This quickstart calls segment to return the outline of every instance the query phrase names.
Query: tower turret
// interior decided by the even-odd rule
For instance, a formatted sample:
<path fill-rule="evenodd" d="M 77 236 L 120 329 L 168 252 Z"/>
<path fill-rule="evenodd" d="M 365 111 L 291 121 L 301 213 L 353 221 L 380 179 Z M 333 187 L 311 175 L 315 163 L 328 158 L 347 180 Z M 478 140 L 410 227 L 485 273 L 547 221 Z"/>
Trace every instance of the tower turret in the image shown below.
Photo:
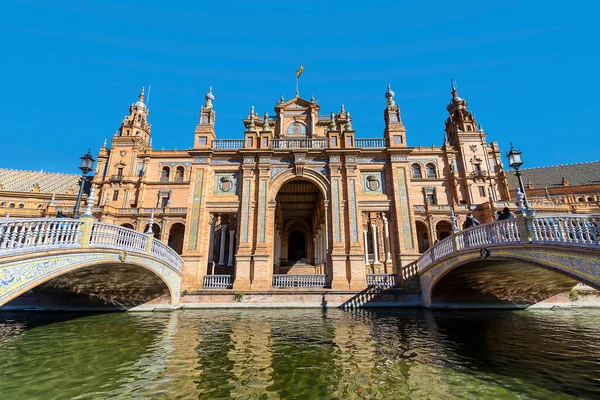
<path fill-rule="evenodd" d="M 205 103 L 200 111 L 200 119 L 195 131 L 194 148 L 210 148 L 212 141 L 217 139 L 214 126 L 216 114 L 213 108 L 213 102 L 215 98 L 212 92 L 212 87 L 209 87 L 209 91 L 205 96 Z"/>
<path fill-rule="evenodd" d="M 448 139 L 451 144 L 455 143 L 459 135 L 463 133 L 478 133 L 476 120 L 471 112 L 467 110 L 467 101 L 458 96 L 458 92 L 455 85 L 455 81 L 451 80 L 451 85 L 452 89 L 451 91 L 452 97 L 449 104 L 446 108 L 450 114 L 445 124 L 446 126 L 445 130 L 448 135 Z"/>
<path fill-rule="evenodd" d="M 143 142 L 147 144 L 149 143 L 151 134 L 151 126 L 148 122 L 147 118 L 149 114 L 149 110 L 144 102 L 145 96 L 145 89 L 143 86 L 138 97 L 138 101 L 132 104 L 129 108 L 129 115 L 125 117 L 119 129 L 116 131 L 115 136 L 124 137 L 131 137 L 138 138 Z"/>
<path fill-rule="evenodd" d="M 386 102 L 386 107 L 384 111 L 385 128 L 384 135 L 388 142 L 390 147 L 406 147 L 406 130 L 401 120 L 399 107 L 394 100 L 395 94 L 392 90 L 389 83 L 385 94 Z"/>

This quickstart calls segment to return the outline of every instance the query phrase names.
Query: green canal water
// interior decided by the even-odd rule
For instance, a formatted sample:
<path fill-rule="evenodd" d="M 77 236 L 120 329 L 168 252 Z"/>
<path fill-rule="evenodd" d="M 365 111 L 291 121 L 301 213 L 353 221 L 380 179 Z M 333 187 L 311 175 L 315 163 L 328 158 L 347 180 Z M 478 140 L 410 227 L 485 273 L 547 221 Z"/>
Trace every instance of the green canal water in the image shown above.
<path fill-rule="evenodd" d="M 458 311 L 434 312 L 419 310 L 375 311 L 282 310 L 224 310 L 86 315 L 78 314 L 0 314 L 0 399 L 137 399 L 152 398 L 183 399 L 341 399 L 364 398 L 391 399 L 549 399 L 600 398 L 600 310 L 520 311 Z"/>

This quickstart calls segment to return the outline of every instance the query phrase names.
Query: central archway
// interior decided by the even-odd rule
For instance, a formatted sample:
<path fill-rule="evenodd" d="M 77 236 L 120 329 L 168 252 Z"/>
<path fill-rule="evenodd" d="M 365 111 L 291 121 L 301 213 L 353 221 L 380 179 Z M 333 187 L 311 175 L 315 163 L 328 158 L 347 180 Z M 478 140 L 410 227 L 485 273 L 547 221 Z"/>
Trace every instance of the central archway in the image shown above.
<path fill-rule="evenodd" d="M 326 214 L 324 204 L 324 196 L 319 186 L 308 179 L 295 178 L 287 181 L 280 186 L 275 198 L 275 210 L 274 227 L 275 237 L 273 249 L 274 274 L 320 274 L 326 272 L 327 246 Z"/>

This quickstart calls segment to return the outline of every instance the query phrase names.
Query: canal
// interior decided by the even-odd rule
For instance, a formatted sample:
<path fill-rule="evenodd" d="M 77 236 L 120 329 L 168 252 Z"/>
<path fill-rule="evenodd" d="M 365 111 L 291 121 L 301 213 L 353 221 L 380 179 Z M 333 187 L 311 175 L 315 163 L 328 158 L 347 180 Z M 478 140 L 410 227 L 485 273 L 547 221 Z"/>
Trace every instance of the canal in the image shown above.
<path fill-rule="evenodd" d="M 112 313 L 91 315 L 54 313 L 0 313 L 0 398 L 5 399 L 117 399 L 165 398 L 172 399 L 341 399 L 364 398 L 393 399 L 555 399 L 600 398 L 600 310 L 510 311 L 456 311 L 434 312 L 426 310 L 364 311 L 270 309 L 266 310 L 227 310 L 181 311 L 170 313 Z"/>

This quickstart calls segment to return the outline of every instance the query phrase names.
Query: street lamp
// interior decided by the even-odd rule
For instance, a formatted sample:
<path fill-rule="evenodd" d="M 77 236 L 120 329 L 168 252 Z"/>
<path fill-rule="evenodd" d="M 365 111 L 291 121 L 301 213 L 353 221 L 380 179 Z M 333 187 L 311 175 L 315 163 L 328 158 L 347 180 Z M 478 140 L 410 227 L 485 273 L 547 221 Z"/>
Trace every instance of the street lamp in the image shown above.
<path fill-rule="evenodd" d="M 520 170 L 519 170 L 523 163 L 521 155 L 522 153 L 514 148 L 511 141 L 511 146 L 510 150 L 507 154 L 508 161 L 511 168 L 515 169 L 519 185 L 520 190 L 524 197 L 524 204 L 526 208 L 528 208 L 528 204 L 527 200 Z"/>
<path fill-rule="evenodd" d="M 83 174 L 80 183 L 80 188 L 74 210 L 73 214 L 73 218 L 79 218 L 79 214 L 80 204 L 82 197 L 85 184 L 87 179 L 86 175 L 92 170 L 94 160 L 91 154 L 91 150 L 90 148 L 84 156 L 80 157 L 81 160 L 79 168 Z"/>

